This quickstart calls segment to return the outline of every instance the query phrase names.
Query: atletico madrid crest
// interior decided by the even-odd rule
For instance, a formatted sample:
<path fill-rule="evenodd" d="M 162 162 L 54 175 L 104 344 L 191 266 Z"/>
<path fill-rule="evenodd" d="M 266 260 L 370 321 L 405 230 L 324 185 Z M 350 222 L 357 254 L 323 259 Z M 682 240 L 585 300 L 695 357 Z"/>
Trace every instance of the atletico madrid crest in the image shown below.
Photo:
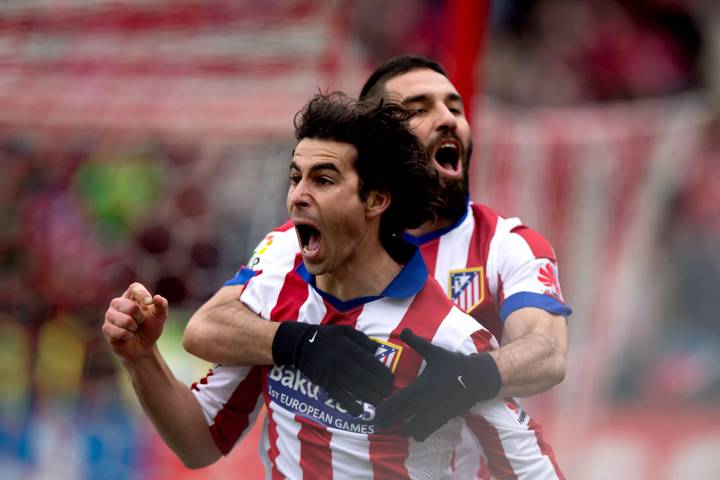
<path fill-rule="evenodd" d="M 468 269 L 452 270 L 449 273 L 449 277 L 448 294 L 452 301 L 461 309 L 466 312 L 469 312 L 481 303 L 484 299 L 484 290 L 485 276 L 483 267 L 477 267 Z"/>
<path fill-rule="evenodd" d="M 379 345 L 375 353 L 375 358 L 385 365 L 394 373 L 401 354 L 403 347 L 389 342 L 378 339 L 374 337 L 369 337 Z"/>

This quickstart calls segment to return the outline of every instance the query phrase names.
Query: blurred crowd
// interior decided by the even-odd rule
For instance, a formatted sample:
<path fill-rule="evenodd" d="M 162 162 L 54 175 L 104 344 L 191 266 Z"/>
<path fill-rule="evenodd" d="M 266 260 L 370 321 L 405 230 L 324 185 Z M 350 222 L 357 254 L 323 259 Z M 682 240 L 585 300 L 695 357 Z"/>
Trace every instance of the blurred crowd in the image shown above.
<path fill-rule="evenodd" d="M 244 175 L 234 169 L 244 166 L 232 145 L 206 152 L 203 145 L 130 139 L 107 141 L 96 138 L 70 138 L 66 136 L 8 134 L 0 139 L 0 210 L 3 221 L 0 225 L 0 368 L 12 381 L 3 388 L 0 402 L 0 477 L 13 478 L 13 471 L 5 471 L 3 457 L 16 458 L 28 464 L 46 464 L 46 453 L 37 443 L 51 424 L 68 434 L 67 426 L 52 422 L 77 416 L 77 425 L 87 446 L 77 450 L 90 456 L 88 465 L 103 472 L 109 462 L 119 463 L 110 469 L 123 479 L 140 456 L 133 454 L 137 418 L 132 402 L 127 402 L 126 388 L 98 327 L 110 299 L 121 294 L 131 281 L 140 281 L 173 304 L 174 342 L 179 344 L 182 327 L 191 313 L 241 264 L 251 246 L 248 210 L 255 205 L 235 206 L 238 186 L 251 195 L 258 193 L 253 185 L 263 170 Z M 278 207 L 265 210 L 267 218 L 259 228 L 269 228 L 282 217 Z M 264 146 L 254 159 L 275 155 Z"/>
<path fill-rule="evenodd" d="M 263 233 L 283 219 L 283 174 L 290 143 L 257 139 L 258 145 L 213 145 L 182 139 L 104 137 L 84 132 L 56 133 L 17 131 L 0 127 L 0 371 L 9 379 L 0 395 L 0 478 L 7 472 L 3 457 L 32 464 L 38 454 L 38 415 L 48 411 L 48 403 L 76 413 L 71 418 L 86 424 L 84 454 L 95 460 L 99 479 L 114 471 L 122 479 L 137 460 L 132 439 L 137 429 L 114 364 L 100 336 L 99 326 L 108 301 L 136 279 L 170 300 L 177 340 L 187 317 L 246 259 Z M 477 77 L 484 95 L 520 108 L 595 105 L 714 91 L 718 67 L 713 48 L 720 27 L 713 24 L 718 7 L 708 0 L 497 0 L 492 2 L 490 31 Z M 661 318 L 618 366 L 611 394 L 619 401 L 715 404 L 720 401 L 720 329 L 714 304 L 720 280 L 720 121 L 706 132 L 701 155 L 684 171 L 681 186 L 668 200 L 656 263 L 663 277 Z M 372 1 L 348 3 L 344 19 L 363 61 L 372 66 L 392 55 L 411 51 L 437 57 L 445 24 L 439 21 L 445 1 L 435 0 Z M 102 452 L 109 437 L 123 444 L 110 458 Z M 387 15 L 375 15 L 380 7 L 388 8 Z M 105 461 L 118 463 L 109 469 Z"/>
<path fill-rule="evenodd" d="M 690 0 L 591 0 L 580 2 L 569 0 L 502 0 L 495 3 L 492 45 L 487 52 L 487 90 L 497 97 L 525 106 L 550 105 L 569 105 L 581 102 L 623 100 L 672 94 L 699 87 L 701 79 L 703 39 L 702 32 L 704 11 L 698 3 Z"/>

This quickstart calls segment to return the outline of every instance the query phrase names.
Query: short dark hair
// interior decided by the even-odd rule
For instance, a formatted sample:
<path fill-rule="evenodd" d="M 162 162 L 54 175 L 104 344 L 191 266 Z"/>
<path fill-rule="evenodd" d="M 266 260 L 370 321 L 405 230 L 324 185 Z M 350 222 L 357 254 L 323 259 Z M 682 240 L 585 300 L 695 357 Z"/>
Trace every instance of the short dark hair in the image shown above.
<path fill-rule="evenodd" d="M 372 98 L 381 98 L 385 93 L 384 89 L 387 81 L 397 76 L 412 70 L 421 69 L 429 69 L 438 72 L 447 78 L 447 74 L 442 66 L 437 62 L 422 56 L 403 55 L 401 56 L 393 57 L 382 64 L 373 72 L 365 83 L 361 90 L 359 99 L 364 100 Z"/>
<path fill-rule="evenodd" d="M 439 195 L 440 189 L 437 172 L 428 163 L 425 150 L 414 135 L 407 129 L 406 122 L 413 116 L 412 112 L 399 105 L 385 102 L 356 101 L 340 91 L 328 94 L 316 94 L 295 117 L 295 135 L 298 141 L 307 138 L 331 140 L 351 144 L 358 150 L 354 165 L 359 177 L 358 194 L 362 200 L 367 199 L 371 191 L 387 192 L 390 196 L 390 205 L 382 214 L 380 226 L 380 240 L 392 256 L 405 229 L 415 228 L 427 221 L 435 219 L 435 211 L 443 205 Z"/>

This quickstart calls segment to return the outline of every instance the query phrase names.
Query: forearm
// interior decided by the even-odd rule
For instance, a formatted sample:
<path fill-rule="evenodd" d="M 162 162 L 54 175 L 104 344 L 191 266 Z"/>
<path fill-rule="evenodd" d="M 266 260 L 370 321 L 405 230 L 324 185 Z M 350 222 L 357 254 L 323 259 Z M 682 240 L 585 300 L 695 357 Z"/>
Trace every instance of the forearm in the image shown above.
<path fill-rule="evenodd" d="M 248 309 L 240 300 L 241 287 L 224 287 L 192 316 L 186 327 L 183 342 L 184 348 L 190 353 L 205 360 L 216 363 L 250 366 L 273 364 L 272 351 L 272 342 L 279 324 L 266 321 Z"/>
<path fill-rule="evenodd" d="M 221 455 L 211 435 L 200 406 L 188 387 L 177 380 L 155 347 L 150 355 L 123 363 L 130 376 L 134 389 L 143 409 L 167 444 L 188 468 L 200 468 L 215 462 Z"/>
<path fill-rule="evenodd" d="M 498 397 L 525 397 L 535 395 L 546 391 L 563 380 L 565 373 L 565 354 L 553 337 L 535 332 L 531 332 L 489 353 L 495 360 L 502 382 L 502 386 Z"/>

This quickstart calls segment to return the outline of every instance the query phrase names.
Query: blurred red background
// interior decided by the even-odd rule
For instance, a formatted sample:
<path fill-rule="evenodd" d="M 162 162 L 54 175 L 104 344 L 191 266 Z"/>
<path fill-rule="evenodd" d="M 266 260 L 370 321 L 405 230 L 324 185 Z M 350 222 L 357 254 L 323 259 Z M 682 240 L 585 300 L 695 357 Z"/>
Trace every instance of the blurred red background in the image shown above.
<path fill-rule="evenodd" d="M 170 299 L 172 314 L 160 346 L 178 376 L 190 383 L 208 367 L 182 351 L 181 334 L 189 315 L 242 264 L 266 231 L 283 222 L 287 159 L 292 148 L 292 116 L 317 89 L 342 89 L 356 95 L 367 74 L 380 62 L 399 53 L 421 53 L 441 60 L 468 101 L 475 142 L 471 185 L 473 198 L 537 228 L 552 241 L 558 254 L 564 294 L 573 307 L 567 377 L 559 387 L 523 403 L 545 426 L 567 478 L 720 478 L 720 392 L 720 330 L 714 302 L 720 283 L 720 164 L 717 145 L 718 7 L 709 1 L 443 0 L 364 1 L 94 0 L 8 0 L 0 6 L 0 368 L 6 381 L 0 393 L 0 478 L 260 478 L 255 432 L 227 458 L 206 471 L 188 472 L 171 456 L 143 417 L 126 380 L 103 342 L 99 327 L 108 301 L 136 279 Z"/>

